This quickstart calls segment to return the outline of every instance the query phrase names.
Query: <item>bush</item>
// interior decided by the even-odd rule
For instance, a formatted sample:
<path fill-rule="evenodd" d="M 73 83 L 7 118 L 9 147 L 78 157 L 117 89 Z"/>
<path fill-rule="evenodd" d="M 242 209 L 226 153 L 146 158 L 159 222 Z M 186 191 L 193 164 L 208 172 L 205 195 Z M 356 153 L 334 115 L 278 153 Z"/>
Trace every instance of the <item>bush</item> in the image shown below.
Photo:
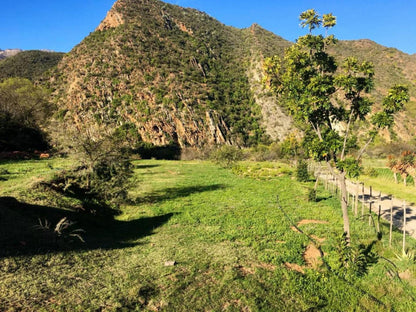
<path fill-rule="evenodd" d="M 302 160 L 300 160 L 297 165 L 296 172 L 296 176 L 298 181 L 302 182 L 306 182 L 310 180 L 309 179 L 308 166 L 306 162 Z"/>
<path fill-rule="evenodd" d="M 148 143 L 141 142 L 133 151 L 133 153 L 139 154 L 142 159 L 152 159 L 152 158 L 160 160 L 176 160 L 180 159 L 181 153 L 181 147 L 177 144 L 171 144 L 162 146 L 158 146 Z"/>
<path fill-rule="evenodd" d="M 212 153 L 210 158 L 216 163 L 225 168 L 231 168 L 237 161 L 241 161 L 242 160 L 244 155 L 242 151 L 242 150 L 237 147 L 228 145 L 223 145 Z"/>
<path fill-rule="evenodd" d="M 209 145 L 198 148 L 199 147 L 185 147 L 181 149 L 181 153 L 180 158 L 182 160 L 206 160 L 210 159 L 211 155 L 215 149 L 215 147 Z"/>
<path fill-rule="evenodd" d="M 378 175 L 378 173 L 376 169 L 371 167 L 367 167 L 366 169 L 365 167 L 363 174 L 364 172 L 364 175 L 371 177 L 377 177 Z"/>
<path fill-rule="evenodd" d="M 308 195 L 308 201 L 311 202 L 315 202 L 317 201 L 317 197 L 316 190 L 313 188 L 309 190 Z"/>

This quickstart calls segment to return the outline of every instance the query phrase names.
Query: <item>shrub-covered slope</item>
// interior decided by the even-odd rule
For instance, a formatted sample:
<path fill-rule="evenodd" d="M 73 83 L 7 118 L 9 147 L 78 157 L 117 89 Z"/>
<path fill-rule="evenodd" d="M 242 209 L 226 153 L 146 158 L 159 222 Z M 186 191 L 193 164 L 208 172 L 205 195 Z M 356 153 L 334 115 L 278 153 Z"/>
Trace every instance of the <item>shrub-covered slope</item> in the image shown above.
<path fill-rule="evenodd" d="M 248 146 L 269 139 L 282 139 L 291 129 L 292 123 L 274 97 L 267 94 L 261 84 L 263 58 L 276 54 L 282 55 L 289 42 L 255 25 L 243 30 L 226 26 L 202 12 L 183 8 L 156 0 L 118 0 L 97 29 L 86 38 L 63 58 L 50 81 L 59 110 L 59 117 L 67 123 L 107 126 L 120 132 L 127 131 L 134 134 L 133 142 L 145 141 L 158 145 L 177 144 L 182 147 L 229 143 Z M 416 117 L 415 94 L 415 76 L 416 58 L 394 49 L 383 47 L 367 40 L 341 42 L 333 49 L 340 62 L 346 56 L 354 55 L 375 63 L 376 81 L 375 100 L 379 101 L 389 86 L 399 82 L 409 85 L 413 99 L 406 107 L 407 111 L 400 116 L 395 131 L 400 139 L 410 140 L 416 133 L 412 124 Z M 395 137 L 385 133 L 387 140 Z"/>
<path fill-rule="evenodd" d="M 17 77 L 26 78 L 32 80 L 32 81 L 37 79 L 41 76 L 48 70 L 57 65 L 62 58 L 64 53 L 40 51 L 41 50 L 31 50 L 27 51 L 23 51 L 15 55 L 0 61 L 0 79 L 4 78 Z"/>
<path fill-rule="evenodd" d="M 124 125 L 137 130 L 143 140 L 159 145 L 177 143 L 182 146 L 195 146 L 227 142 L 243 145 L 259 142 L 265 137 L 261 121 L 261 108 L 255 101 L 248 74 L 252 58 L 260 59 L 261 52 L 269 54 L 281 51 L 288 43 L 282 40 L 280 46 L 275 43 L 277 37 L 257 26 L 244 30 L 227 27 L 204 13 L 190 9 L 185 9 L 155 0 L 120 0 L 115 4 L 99 27 L 70 52 L 59 65 L 52 83 L 62 110 L 81 122 L 101 123 L 116 127 Z"/>

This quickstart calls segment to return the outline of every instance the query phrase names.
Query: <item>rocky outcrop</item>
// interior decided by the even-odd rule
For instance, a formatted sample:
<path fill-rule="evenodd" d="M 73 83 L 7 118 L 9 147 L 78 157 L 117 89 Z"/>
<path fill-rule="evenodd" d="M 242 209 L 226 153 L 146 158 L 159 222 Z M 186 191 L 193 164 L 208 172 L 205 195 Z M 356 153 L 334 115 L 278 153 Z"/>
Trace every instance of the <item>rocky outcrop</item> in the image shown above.
<path fill-rule="evenodd" d="M 120 4 L 119 2 L 116 2 L 107 14 L 105 18 L 96 29 L 96 31 L 100 31 L 112 28 L 115 28 L 125 23 L 123 16 L 117 9 L 117 7 L 121 5 Z"/>

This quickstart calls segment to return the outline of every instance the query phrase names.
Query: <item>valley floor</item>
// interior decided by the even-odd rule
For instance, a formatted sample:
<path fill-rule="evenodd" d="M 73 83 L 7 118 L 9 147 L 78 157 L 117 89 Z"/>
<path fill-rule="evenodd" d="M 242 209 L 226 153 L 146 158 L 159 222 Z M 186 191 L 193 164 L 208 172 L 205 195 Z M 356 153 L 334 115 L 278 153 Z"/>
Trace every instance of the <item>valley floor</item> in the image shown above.
<path fill-rule="evenodd" d="M 245 163 L 233 172 L 207 162 L 151 161 L 134 161 L 135 168 L 134 185 L 130 192 L 131 202 L 122 207 L 122 213 L 113 220 L 82 220 L 75 226 L 86 230 L 82 235 L 86 243 L 64 241 L 56 250 L 26 249 L 18 254 L 6 254 L 0 258 L 0 311 L 7 311 L 135 311 L 370 311 L 416 311 L 416 266 L 414 258 L 401 256 L 401 232 L 393 232 L 393 248 L 388 247 L 388 238 L 375 242 L 373 250 L 379 254 L 379 260 L 362 276 L 343 275 L 337 268 L 341 243 L 342 219 L 338 199 L 322 188 L 318 190 L 318 202 L 308 202 L 308 194 L 314 182 L 300 183 L 294 179 L 294 172 L 288 165 L 277 163 Z M 21 162 L 0 164 L 0 169 L 9 172 L 0 183 L 0 227 L 12 230 L 11 220 L 17 220 L 35 211 L 51 214 L 64 213 L 62 209 L 41 204 L 43 198 L 30 190 L 31 184 L 67 165 L 57 160 L 47 160 L 39 162 Z M 376 239 L 374 231 L 367 223 L 351 217 L 352 242 L 368 245 Z M 416 242 L 409 238 L 408 247 L 414 250 Z M 0 238 L 0 242 L 9 249 L 12 244 Z M 12 251 L 17 251 L 25 241 L 19 241 Z M 381 223 L 385 234 L 389 224 Z M 77 219 L 77 214 L 69 214 L 69 218 Z M 323 250 L 323 260 L 318 250 Z M 279 195 L 279 206 L 275 200 Z"/>

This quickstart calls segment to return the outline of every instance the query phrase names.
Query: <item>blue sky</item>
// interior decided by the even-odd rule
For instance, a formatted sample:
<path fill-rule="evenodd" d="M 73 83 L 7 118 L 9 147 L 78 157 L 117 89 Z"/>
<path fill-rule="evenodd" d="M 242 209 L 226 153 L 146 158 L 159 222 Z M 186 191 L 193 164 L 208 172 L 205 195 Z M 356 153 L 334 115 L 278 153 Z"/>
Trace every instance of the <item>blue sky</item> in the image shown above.
<path fill-rule="evenodd" d="M 169 0 L 165 2 L 195 8 L 205 12 L 227 25 L 244 28 L 256 23 L 288 40 L 294 41 L 299 35 L 306 33 L 299 26 L 298 15 L 303 11 L 310 8 L 314 8 L 320 13 L 327 13 L 332 12 L 338 18 L 338 23 L 333 32 L 337 38 L 346 40 L 357 39 L 370 39 L 389 47 L 394 47 L 410 54 L 416 53 L 416 23 L 414 16 L 416 9 L 416 1 L 412 0 L 276 0 L 239 1 L 228 0 Z M 0 49 L 12 48 L 31 49 L 48 49 L 67 52 L 97 27 L 115 0 L 1 0 L 0 7 Z"/>

